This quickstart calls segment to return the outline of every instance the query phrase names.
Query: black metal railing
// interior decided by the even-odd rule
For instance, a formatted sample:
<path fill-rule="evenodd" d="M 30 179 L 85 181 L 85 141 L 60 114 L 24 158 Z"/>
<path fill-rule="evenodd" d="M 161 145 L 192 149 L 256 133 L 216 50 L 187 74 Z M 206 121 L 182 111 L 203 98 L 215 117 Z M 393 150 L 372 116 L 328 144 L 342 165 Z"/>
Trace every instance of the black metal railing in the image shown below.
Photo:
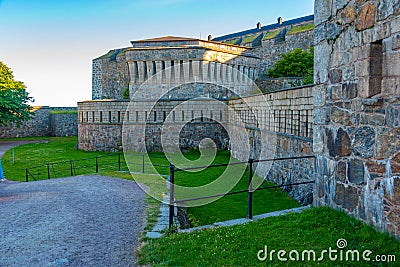
<path fill-rule="evenodd" d="M 268 159 L 256 160 L 250 159 L 247 161 L 230 163 L 222 164 L 215 164 L 208 166 L 203 166 L 177 169 L 171 162 L 170 165 L 170 174 L 169 178 L 170 184 L 170 190 L 169 213 L 169 228 L 173 227 L 173 222 L 174 210 L 175 206 L 180 203 L 199 200 L 243 193 L 248 193 L 247 204 L 247 219 L 253 219 L 253 194 L 255 191 L 262 190 L 277 188 L 315 183 L 315 180 L 311 180 L 303 182 L 293 183 L 283 183 L 279 185 L 266 186 L 255 188 L 253 188 L 253 175 L 254 177 L 253 168 L 255 163 L 274 161 L 294 160 L 299 159 L 314 159 L 314 171 L 315 169 L 315 156 L 311 155 L 309 156 L 305 156 L 287 157 Z M 176 172 L 192 170 L 228 166 L 233 165 L 237 165 L 239 164 L 248 164 L 248 188 L 242 190 L 232 191 L 227 193 L 210 195 L 192 198 L 177 200 L 175 198 L 174 186 L 175 184 L 175 174 Z"/>
<path fill-rule="evenodd" d="M 49 163 L 37 166 L 29 167 L 25 169 L 25 181 L 34 180 L 34 181 L 46 179 L 57 178 L 92 173 L 97 173 L 102 170 L 112 171 L 116 171 L 127 170 L 126 164 L 123 164 L 121 152 L 117 154 L 99 156 L 72 160 L 68 160 Z"/>

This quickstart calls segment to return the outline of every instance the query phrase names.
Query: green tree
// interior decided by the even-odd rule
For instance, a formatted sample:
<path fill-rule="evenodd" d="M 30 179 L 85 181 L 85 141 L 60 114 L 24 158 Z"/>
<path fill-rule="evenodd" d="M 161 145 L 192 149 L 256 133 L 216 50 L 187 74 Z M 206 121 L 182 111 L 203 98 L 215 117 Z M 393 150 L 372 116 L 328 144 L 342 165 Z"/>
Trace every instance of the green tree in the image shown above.
<path fill-rule="evenodd" d="M 314 54 L 314 50 L 312 47 L 305 51 L 300 48 L 297 48 L 292 51 L 282 55 L 282 59 L 281 59 L 275 63 L 273 68 L 269 69 L 267 76 L 272 78 L 287 77 L 301 77 L 305 78 L 304 84 L 313 84 L 313 74 Z"/>
<path fill-rule="evenodd" d="M 17 81 L 14 78 L 12 70 L 0 61 L 0 126 L 4 126 L 9 125 L 10 122 L 15 122 L 18 126 L 23 121 L 29 120 L 32 115 L 31 110 L 31 106 L 27 103 L 32 99 L 26 91 L 26 88 L 23 82 Z"/>

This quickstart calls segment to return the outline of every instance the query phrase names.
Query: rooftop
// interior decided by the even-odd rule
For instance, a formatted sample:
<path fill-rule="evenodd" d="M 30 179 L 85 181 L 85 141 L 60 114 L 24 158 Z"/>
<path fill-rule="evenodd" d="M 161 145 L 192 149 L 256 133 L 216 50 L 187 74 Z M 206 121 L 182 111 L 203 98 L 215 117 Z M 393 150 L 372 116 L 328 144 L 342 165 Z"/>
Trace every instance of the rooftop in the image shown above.
<path fill-rule="evenodd" d="M 234 38 L 241 37 L 247 35 L 259 33 L 273 30 L 284 27 L 290 26 L 301 23 L 314 20 L 314 15 L 308 15 L 310 16 L 306 16 L 286 21 L 282 21 L 282 23 L 276 23 L 264 26 L 260 28 L 255 28 L 243 31 L 230 34 L 214 38 L 213 41 L 215 41 L 219 42 Z"/>

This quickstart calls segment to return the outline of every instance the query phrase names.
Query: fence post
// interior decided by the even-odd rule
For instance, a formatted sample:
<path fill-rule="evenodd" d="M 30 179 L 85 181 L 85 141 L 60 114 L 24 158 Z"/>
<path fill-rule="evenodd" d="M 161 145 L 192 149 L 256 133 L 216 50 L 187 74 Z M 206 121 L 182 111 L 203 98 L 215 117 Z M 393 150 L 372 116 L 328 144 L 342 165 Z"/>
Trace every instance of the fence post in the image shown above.
<path fill-rule="evenodd" d="M 145 164 L 144 159 L 144 154 L 142 154 L 142 173 L 145 173 L 145 165 L 144 162 Z"/>
<path fill-rule="evenodd" d="M 97 174 L 99 170 L 98 166 L 99 168 L 98 163 L 98 157 L 96 156 L 95 160 L 96 158 L 96 164 L 95 169 L 96 167 L 96 172 Z"/>
<path fill-rule="evenodd" d="M 70 175 L 73 176 L 73 162 L 74 161 L 70 160 Z"/>
<path fill-rule="evenodd" d="M 26 182 L 29 182 L 29 172 L 27 167 L 26 170 L 26 175 L 25 173 Z"/>
<path fill-rule="evenodd" d="M 50 175 L 50 164 L 46 164 L 47 168 L 47 178 L 50 179 L 51 178 Z"/>
<path fill-rule="evenodd" d="M 169 211 L 169 226 L 170 230 L 173 225 L 174 207 L 174 175 L 175 167 L 171 162 L 170 165 L 170 192 Z"/>
<path fill-rule="evenodd" d="M 118 171 L 121 171 L 121 155 L 122 154 L 118 153 Z"/>
<path fill-rule="evenodd" d="M 253 219 L 252 203 L 253 199 L 253 190 L 252 186 L 253 170 L 253 161 L 254 161 L 251 157 L 248 162 L 249 166 L 249 174 L 248 199 L 248 211 L 247 218 L 249 219 Z"/>

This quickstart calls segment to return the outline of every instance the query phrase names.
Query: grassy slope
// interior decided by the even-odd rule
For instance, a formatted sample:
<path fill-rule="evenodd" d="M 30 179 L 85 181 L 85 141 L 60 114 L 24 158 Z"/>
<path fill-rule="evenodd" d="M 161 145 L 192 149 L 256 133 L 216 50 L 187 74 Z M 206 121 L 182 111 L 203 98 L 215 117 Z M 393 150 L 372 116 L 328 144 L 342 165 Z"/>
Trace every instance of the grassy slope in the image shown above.
<path fill-rule="evenodd" d="M 324 262 L 294 262 L 290 261 L 286 263 L 277 260 L 276 253 L 273 261 L 260 262 L 257 258 L 257 253 L 267 245 L 269 250 L 286 250 L 289 254 L 289 250 L 315 250 L 318 256 L 323 249 L 337 249 L 336 243 L 338 239 L 345 238 L 348 244 L 344 251 L 348 249 L 357 249 L 361 252 L 367 249 L 372 251 L 374 256 L 378 254 L 390 255 L 395 254 L 398 261 L 400 260 L 400 243 L 385 234 L 379 233 L 370 227 L 340 212 L 327 208 L 313 208 L 300 214 L 294 214 L 266 219 L 244 225 L 208 230 L 186 234 L 172 234 L 156 240 L 148 240 L 139 253 L 141 264 L 148 264 L 155 266 L 251 266 L 259 265 L 276 266 L 400 266 L 395 263 L 390 265 L 373 262 L 332 262 L 326 257 Z"/>

